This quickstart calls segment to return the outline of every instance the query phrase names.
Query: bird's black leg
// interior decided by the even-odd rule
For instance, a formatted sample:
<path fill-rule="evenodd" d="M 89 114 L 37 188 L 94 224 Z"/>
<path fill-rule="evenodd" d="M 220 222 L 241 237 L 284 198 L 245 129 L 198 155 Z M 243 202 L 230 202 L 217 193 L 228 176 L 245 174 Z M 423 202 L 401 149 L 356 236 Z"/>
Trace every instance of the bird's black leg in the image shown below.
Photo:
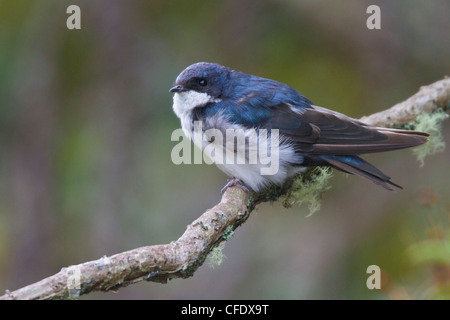
<path fill-rule="evenodd" d="M 229 179 L 226 185 L 222 188 L 221 192 L 222 196 L 228 188 L 231 187 L 235 186 L 240 188 L 244 191 L 249 195 L 250 195 L 250 190 L 245 186 L 241 180 L 237 178 L 232 178 L 234 179 Z"/>

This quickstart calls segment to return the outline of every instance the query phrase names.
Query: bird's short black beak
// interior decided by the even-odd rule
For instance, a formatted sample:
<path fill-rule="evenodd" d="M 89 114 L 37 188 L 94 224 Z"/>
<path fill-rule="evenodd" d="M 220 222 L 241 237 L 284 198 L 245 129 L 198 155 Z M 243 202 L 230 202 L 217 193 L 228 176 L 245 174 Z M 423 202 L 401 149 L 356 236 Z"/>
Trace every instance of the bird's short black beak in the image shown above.
<path fill-rule="evenodd" d="M 169 92 L 174 93 L 184 92 L 187 90 L 182 87 L 183 86 L 178 85 L 173 87 L 169 90 Z"/>

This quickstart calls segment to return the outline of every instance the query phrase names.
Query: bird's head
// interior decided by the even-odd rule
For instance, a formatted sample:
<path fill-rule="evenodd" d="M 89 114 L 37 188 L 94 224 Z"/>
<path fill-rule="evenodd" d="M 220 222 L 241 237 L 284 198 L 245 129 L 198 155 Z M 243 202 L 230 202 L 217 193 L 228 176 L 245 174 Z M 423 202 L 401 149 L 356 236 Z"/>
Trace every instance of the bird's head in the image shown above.
<path fill-rule="evenodd" d="M 199 62 L 188 67 L 180 73 L 175 82 L 173 87 L 168 91 L 175 93 L 199 93 L 209 97 L 212 99 L 220 99 L 223 95 L 229 74 L 231 70 L 215 63 Z"/>

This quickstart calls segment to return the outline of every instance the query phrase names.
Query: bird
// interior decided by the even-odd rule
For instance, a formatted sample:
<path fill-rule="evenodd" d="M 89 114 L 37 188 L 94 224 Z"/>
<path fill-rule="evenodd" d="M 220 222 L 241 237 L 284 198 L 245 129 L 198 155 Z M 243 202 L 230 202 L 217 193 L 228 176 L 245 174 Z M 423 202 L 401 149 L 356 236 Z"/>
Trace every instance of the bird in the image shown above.
<path fill-rule="evenodd" d="M 289 179 L 311 167 L 326 166 L 365 178 L 388 190 L 402 187 L 392 181 L 390 177 L 359 156 L 364 154 L 389 151 L 417 146 L 426 143 L 429 135 L 424 132 L 371 126 L 340 113 L 316 105 L 310 100 L 289 85 L 273 80 L 240 72 L 216 63 L 199 62 L 189 66 L 179 74 L 169 92 L 173 94 L 173 111 L 180 120 L 183 132 L 201 148 L 205 147 L 205 140 L 196 143 L 194 137 L 195 123 L 202 123 L 201 129 L 204 134 L 209 128 L 225 135 L 227 130 L 235 129 L 260 131 L 265 130 L 271 131 L 276 130 L 278 134 L 279 168 L 275 174 L 261 174 L 262 163 L 215 163 L 219 168 L 231 178 L 222 191 L 235 184 L 250 193 L 249 188 L 257 193 L 271 185 L 281 185 Z M 235 140 L 231 151 L 236 152 L 239 143 Z M 207 142 L 215 142 L 212 136 Z"/>

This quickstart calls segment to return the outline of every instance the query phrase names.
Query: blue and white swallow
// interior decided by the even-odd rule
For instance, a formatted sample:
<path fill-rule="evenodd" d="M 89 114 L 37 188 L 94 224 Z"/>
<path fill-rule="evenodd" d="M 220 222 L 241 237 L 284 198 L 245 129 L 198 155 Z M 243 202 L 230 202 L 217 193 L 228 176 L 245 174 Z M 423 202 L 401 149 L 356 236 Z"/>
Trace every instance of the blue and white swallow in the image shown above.
<path fill-rule="evenodd" d="M 360 154 L 389 151 L 417 146 L 427 142 L 428 133 L 370 126 L 337 112 L 316 106 L 308 99 L 290 86 L 276 81 L 239 72 L 215 63 L 200 62 L 187 67 L 177 78 L 170 92 L 174 93 L 173 110 L 180 119 L 182 128 L 186 135 L 192 139 L 194 135 L 195 121 L 202 122 L 202 130 L 214 129 L 226 135 L 226 129 L 259 130 L 263 129 L 272 130 L 277 129 L 279 142 L 279 168 L 275 174 L 261 174 L 261 163 L 216 163 L 220 169 L 233 178 L 232 183 L 241 182 L 255 191 L 259 191 L 271 184 L 280 185 L 297 173 L 304 171 L 309 167 L 320 166 L 329 166 L 345 172 L 363 177 L 389 190 L 400 186 L 391 181 L 391 178 L 361 158 Z"/>

